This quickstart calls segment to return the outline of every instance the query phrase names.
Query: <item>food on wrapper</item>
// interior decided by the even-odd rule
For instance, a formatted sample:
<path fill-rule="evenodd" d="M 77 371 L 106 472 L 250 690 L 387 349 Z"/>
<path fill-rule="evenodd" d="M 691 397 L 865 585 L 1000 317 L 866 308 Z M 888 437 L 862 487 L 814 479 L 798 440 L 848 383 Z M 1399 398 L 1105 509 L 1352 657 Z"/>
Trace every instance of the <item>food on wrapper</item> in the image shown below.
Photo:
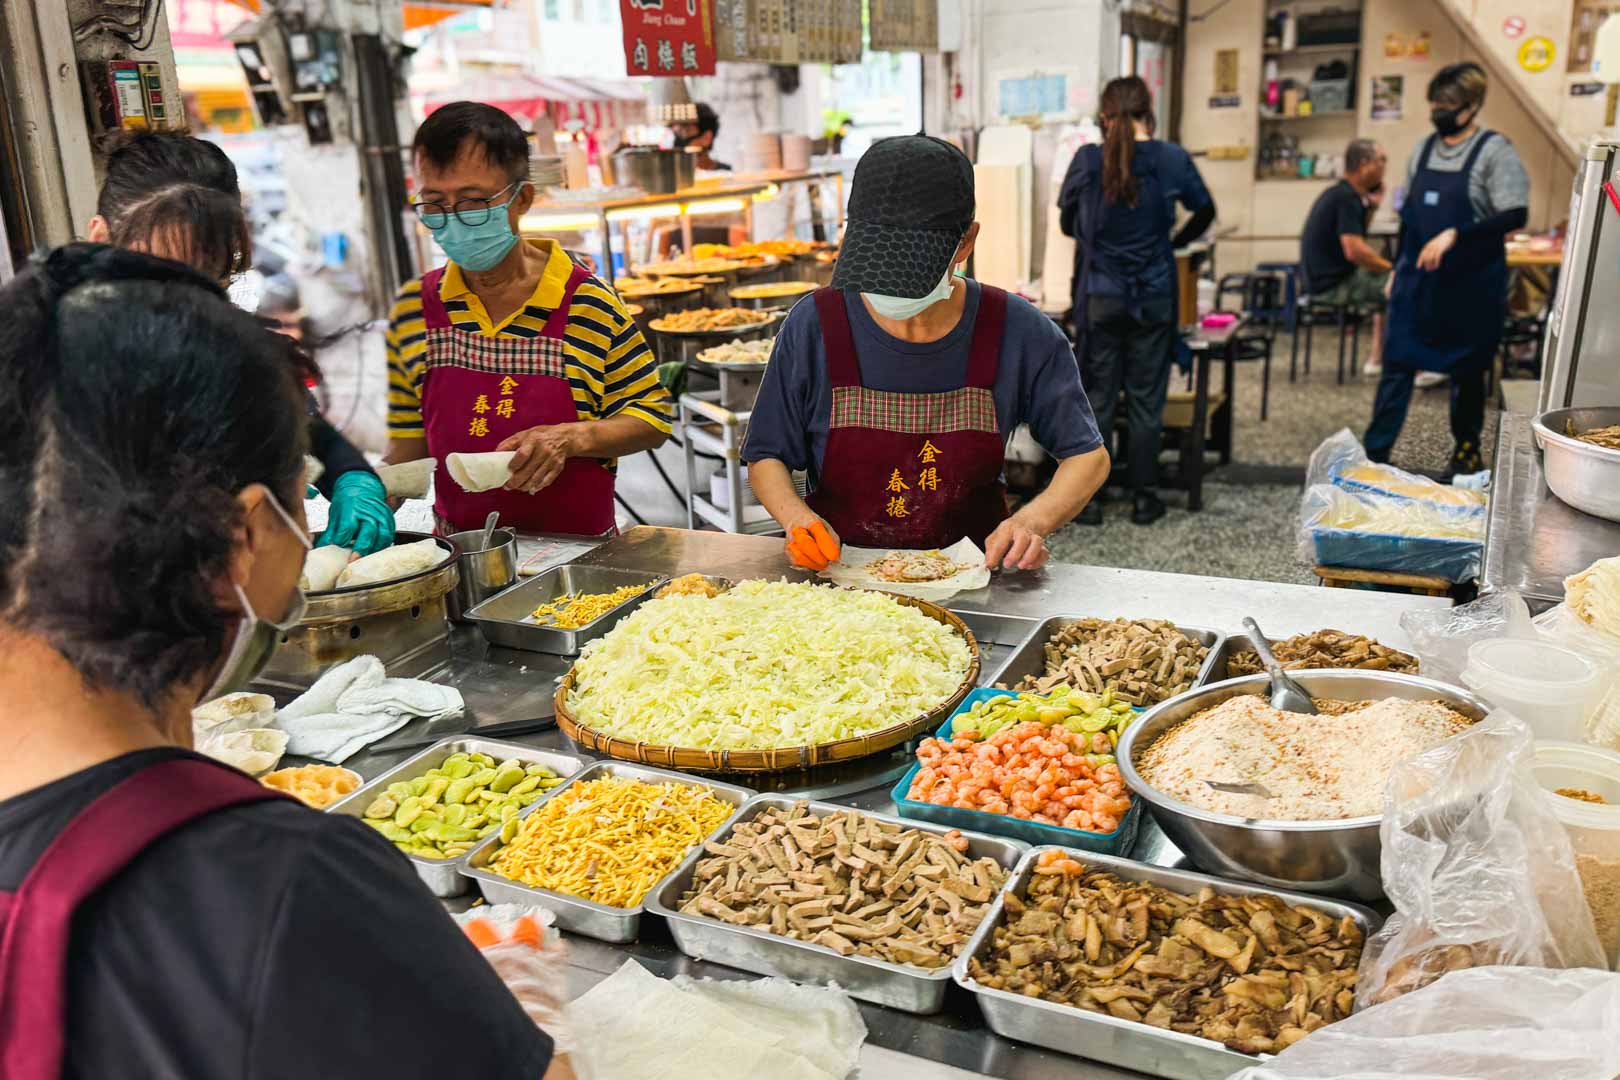
<path fill-rule="evenodd" d="M 1129 705 L 1062 690 L 1045 697 L 1028 694 L 980 702 L 953 721 L 952 739 L 926 738 L 916 750 L 920 767 L 906 795 L 909 800 L 986 812 L 1066 828 L 1105 834 L 1115 832 L 1132 804 L 1113 755 L 1119 738 L 1134 715 Z"/>
<path fill-rule="evenodd" d="M 196 751 L 255 776 L 265 773 L 275 768 L 285 751 L 290 737 L 287 732 L 274 728 L 248 728 L 215 733 L 193 744 Z"/>
<path fill-rule="evenodd" d="M 677 596 L 698 596 L 711 599 L 724 591 L 703 575 L 694 573 L 685 575 L 672 579 L 655 593 L 655 599 Z"/>
<path fill-rule="evenodd" d="M 1161 792 L 1205 810 L 1253 819 L 1299 821 L 1336 820 L 1380 814 L 1385 785 L 1396 764 L 1470 728 L 1475 721 L 1438 701 L 1417 702 L 1394 698 L 1352 703 L 1317 700 L 1318 716 L 1273 709 L 1263 697 L 1242 693 L 1198 713 L 1160 735 L 1136 763 L 1143 781 Z M 1205 780 L 1234 784 L 1257 783 L 1271 793 L 1267 796 L 1212 790 Z"/>
<path fill-rule="evenodd" d="M 676 276 L 729 273 L 744 268 L 749 262 L 740 259 L 712 258 L 681 259 L 645 264 L 637 268 L 641 274 L 649 276 Z"/>
<path fill-rule="evenodd" d="M 471 493 L 478 493 L 504 487 L 511 478 L 510 464 L 515 456 L 516 451 L 492 451 L 477 453 L 452 453 L 446 457 L 446 468 L 451 478 L 464 490 Z"/>
<path fill-rule="evenodd" d="M 708 790 L 674 782 L 650 783 L 638 780 L 604 777 L 576 785 L 519 821 L 503 832 L 503 844 L 485 868 L 520 884 L 563 893 L 608 906 L 628 909 L 638 906 L 647 893 L 684 858 L 690 849 L 711 834 L 730 816 L 733 808 Z"/>
<path fill-rule="evenodd" d="M 772 239 L 738 244 L 719 244 L 705 243 L 695 244 L 692 249 L 692 258 L 700 260 L 718 257 L 725 258 L 754 258 L 762 256 L 786 257 L 806 254 L 826 246 L 819 242 L 793 239 Z"/>
<path fill-rule="evenodd" d="M 1274 1053 L 1350 1013 L 1364 934 L 1355 922 L 1264 894 L 1225 895 L 1206 887 L 1192 897 L 1153 884 L 1125 880 L 1061 851 L 1043 851 L 1024 895 L 1006 894 L 1003 923 L 995 928 L 990 950 L 969 962 L 969 977 L 984 986 L 1214 1040 L 1242 1053 Z"/>
<path fill-rule="evenodd" d="M 1620 639 L 1620 555 L 1595 562 L 1585 570 L 1565 579 L 1565 606 L 1590 627 L 1613 638 Z"/>
<path fill-rule="evenodd" d="M 868 564 L 866 570 L 878 580 L 892 582 L 929 582 L 942 580 L 963 572 L 981 568 L 978 564 L 955 561 L 940 551 L 936 550 L 894 550 Z"/>
<path fill-rule="evenodd" d="M 351 549 L 338 547 L 333 544 L 313 548 L 307 553 L 299 585 L 307 592 L 322 592 L 334 588 L 339 577 L 352 559 L 353 553 Z"/>
<path fill-rule="evenodd" d="M 692 886 L 679 900 L 680 911 L 828 947 L 843 956 L 855 955 L 927 969 L 944 968 L 960 953 L 1002 886 L 1007 872 L 991 858 L 969 859 L 967 840 L 954 830 L 942 835 L 868 818 L 852 810 L 817 816 L 803 802 L 787 810 L 770 808 L 751 820 L 739 822 L 724 839 L 707 842 L 694 871 Z"/>
<path fill-rule="evenodd" d="M 730 364 L 748 364 L 763 363 L 769 360 L 774 345 L 775 337 L 743 342 L 729 342 L 697 352 L 697 359 L 702 362 L 719 365 Z"/>
<path fill-rule="evenodd" d="M 643 297 L 694 291 L 701 287 L 694 283 L 677 278 L 644 279 L 640 278 L 620 278 L 615 281 L 614 289 L 624 298 Z"/>
<path fill-rule="evenodd" d="M 804 295 L 815 290 L 817 286 L 812 282 L 796 281 L 786 281 L 745 285 L 732 289 L 729 294 L 733 300 L 782 298 L 783 297 Z"/>
<path fill-rule="evenodd" d="M 388 498 L 420 498 L 425 497 L 437 466 L 437 459 L 429 457 L 400 463 L 380 465 L 376 469 L 376 474 L 384 485 Z"/>
<path fill-rule="evenodd" d="M 588 594 L 581 592 L 565 594 L 536 608 L 530 615 L 540 624 L 566 630 L 578 629 L 596 620 L 646 590 L 647 585 L 625 585 L 610 593 Z"/>
<path fill-rule="evenodd" d="M 769 311 L 731 307 L 733 308 L 700 308 L 671 313 L 651 321 L 650 326 L 655 331 L 682 333 L 706 332 L 742 328 L 769 322 L 774 315 Z"/>
<path fill-rule="evenodd" d="M 1572 421 L 1566 420 L 1565 434 L 1578 440 L 1603 448 L 1620 450 L 1620 424 L 1590 429 L 1578 433 Z"/>
<path fill-rule="evenodd" d="M 192 709 L 192 722 L 194 741 L 199 742 L 207 738 L 224 733 L 271 726 L 276 710 L 275 700 L 267 694 L 247 692 L 234 692 L 219 697 Z"/>
<path fill-rule="evenodd" d="M 516 832 L 518 812 L 564 782 L 551 768 L 540 764 L 527 764 L 515 758 L 497 763 L 491 755 L 476 753 L 453 753 L 441 764 L 410 780 L 393 782 L 362 811 L 362 819 L 406 854 L 431 859 L 451 859 L 465 854 L 480 841 L 500 829 L 505 837 Z"/>
<path fill-rule="evenodd" d="M 1385 646 L 1370 638 L 1331 629 L 1325 629 L 1271 643 L 1271 650 L 1285 669 L 1344 668 L 1416 673 L 1420 664 L 1415 656 Z M 1228 662 L 1227 675 L 1231 677 L 1263 673 L 1265 669 L 1257 654 L 1251 650 L 1233 653 Z"/>
<path fill-rule="evenodd" d="M 335 581 L 335 588 L 345 588 L 379 583 L 409 576 L 438 566 L 452 556 L 434 540 L 428 539 L 407 544 L 393 546 L 349 563 Z"/>
<path fill-rule="evenodd" d="M 1190 689 L 1208 654 L 1208 647 L 1185 635 L 1171 623 L 1161 620 L 1109 620 L 1087 617 L 1059 630 L 1045 645 L 1045 674 L 1028 676 L 1014 689 L 1047 691 L 1061 684 L 1071 684 L 1086 692 L 1097 693 L 1112 690 L 1118 698 L 1138 707 L 1155 704 Z"/>
<path fill-rule="evenodd" d="M 712 597 L 678 596 L 646 601 L 601 638 L 586 644 L 575 666 L 566 704 L 578 723 L 601 734 L 658 745 L 718 750 L 759 749 L 813 745 L 864 735 L 911 722 L 946 703 L 961 686 L 973 659 L 967 642 L 957 631 L 886 594 L 811 584 L 749 580 Z"/>
<path fill-rule="evenodd" d="M 350 769 L 328 765 L 312 764 L 299 767 L 276 770 L 259 778 L 264 785 L 289 794 L 315 809 L 324 809 L 359 788 L 363 782 L 361 777 Z"/>

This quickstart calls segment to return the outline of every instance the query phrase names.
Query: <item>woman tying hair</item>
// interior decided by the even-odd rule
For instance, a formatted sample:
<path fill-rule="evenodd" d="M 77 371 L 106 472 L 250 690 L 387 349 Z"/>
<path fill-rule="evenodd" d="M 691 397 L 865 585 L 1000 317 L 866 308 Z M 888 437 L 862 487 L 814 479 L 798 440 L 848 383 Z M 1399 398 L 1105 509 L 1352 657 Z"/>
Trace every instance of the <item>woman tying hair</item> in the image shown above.
<path fill-rule="evenodd" d="M 87 233 L 89 239 L 181 261 L 222 284 L 249 268 L 252 246 L 234 166 L 218 146 L 181 133 L 143 133 L 120 138 L 108 152 L 106 175 Z M 311 453 L 325 466 L 316 486 L 332 502 L 327 529 L 316 539 L 319 545 L 337 544 L 364 556 L 392 545 L 395 520 L 383 485 L 360 452 L 321 416 L 312 399 L 308 399 Z"/>
<path fill-rule="evenodd" d="M 303 607 L 297 584 L 306 547 L 300 496 L 307 423 L 294 346 L 230 305 L 217 285 L 175 263 L 99 245 L 70 245 L 36 261 L 0 292 L 0 409 L 8 418 L 0 437 L 0 699 L 7 709 L 0 727 L 0 1074 L 11 1080 L 81 1077 L 479 1076 L 534 1080 L 572 1076 L 542 1032 L 390 845 L 356 820 L 317 813 L 189 750 L 192 707 L 203 697 L 242 685 L 265 662 L 277 630 Z"/>
<path fill-rule="evenodd" d="M 1105 143 L 1082 147 L 1071 161 L 1059 197 L 1061 229 L 1077 240 L 1074 285 L 1074 310 L 1086 387 L 1102 438 L 1112 448 L 1119 400 L 1123 388 L 1128 412 L 1128 481 L 1134 497 L 1132 521 L 1145 526 L 1163 517 L 1167 509 L 1155 492 L 1163 413 L 1178 327 L 1174 249 L 1198 238 L 1215 218 L 1215 205 L 1188 153 L 1179 146 L 1153 139 L 1153 105 L 1147 85 L 1137 76 L 1110 80 L 1101 96 L 1098 110 Z M 1102 524 L 1101 501 L 1096 498 L 1078 518 L 1084 524 Z M 1177 201 L 1192 214 L 1172 240 Z"/>

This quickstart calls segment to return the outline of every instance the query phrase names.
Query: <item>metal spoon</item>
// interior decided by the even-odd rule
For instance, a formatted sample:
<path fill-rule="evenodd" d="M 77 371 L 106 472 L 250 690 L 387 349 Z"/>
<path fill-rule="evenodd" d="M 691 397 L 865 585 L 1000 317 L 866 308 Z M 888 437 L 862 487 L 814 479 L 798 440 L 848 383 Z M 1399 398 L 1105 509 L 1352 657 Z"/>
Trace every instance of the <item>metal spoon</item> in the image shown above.
<path fill-rule="evenodd" d="M 492 510 L 487 517 L 481 541 L 480 551 L 486 551 L 491 547 L 493 534 L 496 528 L 499 517 L 499 510 Z"/>
<path fill-rule="evenodd" d="M 1288 676 L 1270 649 L 1268 642 L 1254 619 L 1246 617 L 1243 621 L 1258 656 L 1270 677 L 1271 685 L 1270 705 L 1281 711 L 1304 714 L 1314 714 L 1318 712 L 1309 694 Z"/>
<path fill-rule="evenodd" d="M 1257 796 L 1270 799 L 1272 796 L 1268 788 L 1261 784 L 1249 782 L 1225 782 L 1205 779 L 1203 782 L 1209 787 L 1214 790 L 1226 793 Z"/>

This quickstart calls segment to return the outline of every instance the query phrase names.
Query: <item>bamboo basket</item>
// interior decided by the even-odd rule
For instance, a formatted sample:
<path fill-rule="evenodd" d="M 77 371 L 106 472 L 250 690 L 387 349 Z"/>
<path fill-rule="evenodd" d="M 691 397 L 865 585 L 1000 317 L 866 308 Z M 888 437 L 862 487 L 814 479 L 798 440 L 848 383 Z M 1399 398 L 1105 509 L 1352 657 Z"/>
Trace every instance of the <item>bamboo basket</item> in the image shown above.
<path fill-rule="evenodd" d="M 938 706 L 915 719 L 861 736 L 817 745 L 756 750 L 709 750 L 675 747 L 620 739 L 581 725 L 568 708 L 567 699 L 576 679 L 576 668 L 570 667 L 555 693 L 555 714 L 559 730 L 585 749 L 617 759 L 694 772 L 719 773 L 764 773 L 814 768 L 853 760 L 887 750 L 938 727 L 975 686 L 980 670 L 979 648 L 971 629 L 955 614 L 932 602 L 890 594 L 897 603 L 913 607 L 956 631 L 967 642 L 970 653 L 969 667 L 960 685 Z"/>

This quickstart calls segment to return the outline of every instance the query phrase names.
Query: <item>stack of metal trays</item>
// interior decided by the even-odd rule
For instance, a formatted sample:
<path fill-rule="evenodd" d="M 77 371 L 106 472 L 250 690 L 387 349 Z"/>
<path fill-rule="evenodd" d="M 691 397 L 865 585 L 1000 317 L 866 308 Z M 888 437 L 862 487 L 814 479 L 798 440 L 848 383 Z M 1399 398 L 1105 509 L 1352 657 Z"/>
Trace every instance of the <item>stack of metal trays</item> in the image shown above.
<path fill-rule="evenodd" d="M 561 892 L 528 886 L 486 869 L 502 845 L 498 833 L 470 852 L 460 872 L 475 882 L 486 901 L 544 907 L 556 914 L 558 927 L 610 943 L 631 943 L 638 938 L 643 904 L 628 909 L 608 906 Z M 755 794 L 751 789 L 679 773 L 616 761 L 599 761 L 573 774 L 566 783 L 553 790 L 549 798 L 560 798 L 573 786 L 606 777 L 656 784 L 672 783 L 713 792 L 717 799 L 739 809 Z M 704 842 L 727 833 L 739 816 L 735 811 Z M 550 799 L 541 801 L 523 811 L 524 818 Z M 653 895 L 664 885 L 661 881 L 648 895 Z M 694 846 L 694 853 L 702 851 L 702 843 Z"/>
<path fill-rule="evenodd" d="M 543 764 L 565 779 L 578 773 L 586 764 L 585 759 L 529 746 L 469 736 L 457 736 L 440 741 L 376 777 L 328 808 L 326 812 L 362 819 L 365 810 L 392 782 L 412 780 L 441 765 L 456 753 L 485 753 L 498 761 L 513 758 L 527 764 Z M 470 856 L 471 852 L 458 858 L 437 860 L 407 855 L 419 876 L 438 897 L 454 897 L 468 891 L 469 885 L 461 873 Z M 528 808 L 542 804 L 565 785 L 560 785 Z"/>
<path fill-rule="evenodd" d="M 855 955 L 843 956 L 827 947 L 705 917 L 686 914 L 679 910 L 682 895 L 692 887 L 697 864 L 705 852 L 699 847 L 647 897 L 644 909 L 665 919 L 678 947 L 686 955 L 763 975 L 775 975 L 814 985 L 836 984 L 853 997 L 911 1013 L 931 1014 L 941 1009 L 951 977 L 951 968 L 926 969 Z M 963 831 L 969 843 L 968 856 L 975 859 L 988 856 L 1011 871 L 1028 847 L 1017 841 Z M 825 802 L 805 803 L 814 814 L 855 813 L 871 819 L 941 836 L 953 829 Z M 802 802 L 780 794 L 755 796 L 713 839 L 723 844 L 737 823 L 751 819 L 770 809 L 787 810 Z"/>
<path fill-rule="evenodd" d="M 1227 895 L 1273 895 L 1292 905 L 1309 906 L 1337 918 L 1350 916 L 1369 938 L 1382 922 L 1374 912 L 1360 905 L 1231 881 L 1198 873 L 1140 863 L 1121 858 L 1051 847 L 1030 849 L 951 970 L 954 981 L 976 996 L 991 1030 L 1004 1037 L 1172 1080 L 1218 1080 L 1259 1062 L 1260 1058 L 1232 1050 L 1213 1040 L 985 986 L 969 975 L 972 959 L 989 954 L 995 929 L 1003 923 L 1007 893 L 1024 896 L 1040 855 L 1047 851 L 1061 851 L 1090 868 L 1105 870 L 1124 880 L 1146 882 L 1184 894 L 1197 894 L 1204 886 Z"/>

